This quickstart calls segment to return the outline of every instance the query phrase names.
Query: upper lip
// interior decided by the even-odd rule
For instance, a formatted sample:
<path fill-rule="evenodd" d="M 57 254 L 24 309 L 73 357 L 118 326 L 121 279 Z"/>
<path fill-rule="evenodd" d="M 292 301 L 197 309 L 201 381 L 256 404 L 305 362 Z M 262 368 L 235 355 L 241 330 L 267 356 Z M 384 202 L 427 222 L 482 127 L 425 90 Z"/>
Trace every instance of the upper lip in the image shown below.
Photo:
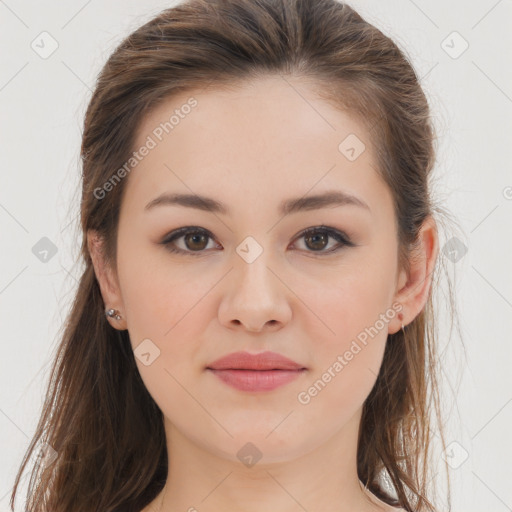
<path fill-rule="evenodd" d="M 280 354 L 274 352 L 268 351 L 256 354 L 252 354 L 248 352 L 240 351 L 231 353 L 214 361 L 207 366 L 207 369 L 221 370 L 234 369 L 259 370 L 296 370 L 305 369 L 305 367 L 298 363 Z"/>

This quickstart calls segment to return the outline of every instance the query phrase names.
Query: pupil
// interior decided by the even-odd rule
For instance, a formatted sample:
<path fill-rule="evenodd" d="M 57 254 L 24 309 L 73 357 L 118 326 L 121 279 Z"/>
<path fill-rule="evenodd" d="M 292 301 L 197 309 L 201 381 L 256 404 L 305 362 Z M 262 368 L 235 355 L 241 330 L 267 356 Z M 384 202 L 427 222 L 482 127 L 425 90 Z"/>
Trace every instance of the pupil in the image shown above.
<path fill-rule="evenodd" d="M 313 247 L 319 249 L 320 249 L 324 247 L 321 242 L 325 242 L 326 236 L 325 234 L 315 234 L 307 237 L 307 239 L 315 239 L 318 237 L 320 240 L 320 246 Z M 315 242 L 312 243 L 315 245 Z"/>
<path fill-rule="evenodd" d="M 202 239 L 204 243 L 205 235 L 199 234 L 195 234 L 197 235 L 192 235 L 189 237 L 189 241 L 191 239 L 193 240 L 192 245 L 197 242 L 198 237 L 199 238 L 199 242 L 198 242 L 200 245 L 200 240 Z M 200 250 L 200 248 L 204 248 L 203 247 L 199 247 Z M 198 247 L 195 247 L 197 249 Z M 193 246 L 192 248 L 194 248 Z"/>

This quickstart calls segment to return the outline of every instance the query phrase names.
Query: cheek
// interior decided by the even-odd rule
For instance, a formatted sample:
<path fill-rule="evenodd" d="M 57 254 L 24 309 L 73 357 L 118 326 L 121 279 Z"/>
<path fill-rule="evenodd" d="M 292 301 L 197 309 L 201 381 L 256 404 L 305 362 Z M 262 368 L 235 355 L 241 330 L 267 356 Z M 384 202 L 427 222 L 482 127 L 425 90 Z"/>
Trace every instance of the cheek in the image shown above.
<path fill-rule="evenodd" d="M 381 366 L 387 339 L 387 324 L 379 319 L 382 301 L 373 293 L 368 293 L 369 288 L 375 293 L 375 287 L 362 287 L 359 280 L 357 288 L 346 286 L 333 297 L 327 297 L 324 302 L 318 304 L 323 320 L 335 333 L 323 328 L 324 335 L 315 337 L 312 347 L 314 364 L 310 377 L 296 395 L 296 402 L 303 418 L 313 422 L 317 418 L 323 418 L 325 431 L 324 435 L 329 436 L 356 414 L 370 393 L 375 383 Z"/>
<path fill-rule="evenodd" d="M 207 299 L 208 291 L 214 286 L 207 275 L 199 279 L 177 265 L 173 267 L 166 265 L 159 259 L 147 257 L 139 257 L 132 251 L 129 258 L 119 262 L 119 278 L 122 285 L 123 301 L 131 340 L 134 348 L 144 339 L 150 338 L 161 350 L 161 355 L 173 361 L 178 357 L 185 358 L 194 348 L 191 340 L 200 338 L 196 333 L 201 330 L 201 322 L 206 321 L 202 309 L 201 298 Z"/>
<path fill-rule="evenodd" d="M 327 334 L 321 337 L 315 345 L 316 358 L 317 362 L 316 370 L 319 374 L 330 373 L 325 375 L 324 380 L 329 381 L 329 375 L 336 374 L 338 383 L 344 381 L 351 386 L 366 387 L 365 382 L 373 381 L 379 371 L 388 332 L 386 320 L 381 320 L 380 313 L 386 311 L 380 308 L 380 304 L 374 297 L 361 294 L 352 293 L 349 297 L 339 301 L 336 309 L 323 308 L 326 322 L 335 334 Z"/>
<path fill-rule="evenodd" d="M 389 272 L 385 273 L 379 268 L 372 267 L 363 263 L 359 266 L 341 273 L 337 277 L 334 273 L 331 280 L 313 288 L 303 290 L 304 301 L 317 315 L 323 326 L 321 332 L 326 333 L 321 337 L 329 344 L 341 343 L 356 336 L 366 328 L 370 328 L 381 318 L 381 314 L 394 313 L 394 309 L 389 312 L 392 298 L 392 278 Z M 387 331 L 387 324 L 383 326 L 379 321 L 378 328 Z"/>
<path fill-rule="evenodd" d="M 176 416 L 185 410 L 199 417 L 205 412 L 200 409 L 194 411 L 194 403 L 189 394 L 190 383 L 201 374 L 201 344 L 207 324 L 204 307 L 208 297 L 208 292 L 213 286 L 206 277 L 199 280 L 178 271 L 169 272 L 169 269 L 135 265 L 133 260 L 120 267 L 120 281 L 124 276 L 123 299 L 127 315 L 129 335 L 139 373 L 149 393 L 164 413 L 175 421 L 179 422 Z M 140 356 L 149 353 L 149 357 Z M 149 364 L 145 364 L 149 358 Z"/>
<path fill-rule="evenodd" d="M 370 392 L 380 369 L 387 339 L 389 322 L 394 318 L 395 312 L 390 306 L 392 297 L 391 274 L 383 271 L 382 267 L 363 262 L 360 267 L 344 273 L 342 277 L 333 280 L 326 286 L 316 289 L 310 288 L 305 301 L 317 315 L 320 321 L 312 320 L 316 326 L 311 345 L 311 360 L 315 362 L 315 370 L 311 380 L 320 379 L 319 388 L 326 382 L 331 391 L 326 396 L 332 394 L 340 399 L 356 402 Z M 305 327 L 308 332 L 313 332 L 312 323 L 309 328 Z"/>

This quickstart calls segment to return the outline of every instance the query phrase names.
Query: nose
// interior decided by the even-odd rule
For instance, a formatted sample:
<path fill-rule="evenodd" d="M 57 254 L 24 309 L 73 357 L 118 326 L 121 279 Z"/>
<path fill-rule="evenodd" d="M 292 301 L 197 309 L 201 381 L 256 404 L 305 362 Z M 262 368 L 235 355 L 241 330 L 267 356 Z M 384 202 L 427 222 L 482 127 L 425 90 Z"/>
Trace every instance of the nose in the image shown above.
<path fill-rule="evenodd" d="M 279 271 L 274 269 L 276 265 L 269 262 L 265 250 L 258 258 L 250 263 L 236 255 L 233 269 L 224 284 L 225 290 L 219 308 L 218 316 L 221 324 L 231 329 L 238 329 L 253 332 L 270 331 L 279 330 L 290 321 L 292 314 L 290 299 L 293 294 L 286 285 L 283 277 L 279 275 Z"/>

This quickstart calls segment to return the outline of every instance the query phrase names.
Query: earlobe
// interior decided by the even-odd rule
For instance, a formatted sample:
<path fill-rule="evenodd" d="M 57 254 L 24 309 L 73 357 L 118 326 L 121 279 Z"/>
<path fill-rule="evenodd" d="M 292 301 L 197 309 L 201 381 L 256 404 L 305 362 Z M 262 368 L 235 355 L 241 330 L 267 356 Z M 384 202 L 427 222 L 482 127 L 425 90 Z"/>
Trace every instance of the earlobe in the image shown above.
<path fill-rule="evenodd" d="M 432 275 L 439 252 L 437 227 L 433 217 L 429 216 L 424 222 L 420 230 L 418 237 L 418 244 L 412 251 L 410 258 L 410 271 L 407 276 L 404 272 L 401 276 L 400 282 L 394 300 L 402 304 L 403 324 L 406 325 L 413 321 L 416 317 L 423 309 L 427 301 L 432 281 Z M 401 327 L 401 322 L 397 319 L 397 325 L 393 327 L 396 333 Z"/>
<path fill-rule="evenodd" d="M 103 238 L 95 231 L 90 230 L 87 234 L 87 240 L 89 252 L 105 306 L 105 315 L 111 325 L 117 329 L 126 329 L 124 317 L 121 313 L 124 309 L 117 279 L 114 272 L 107 263 L 104 256 L 103 247 Z M 116 313 L 108 314 L 112 309 Z"/>

